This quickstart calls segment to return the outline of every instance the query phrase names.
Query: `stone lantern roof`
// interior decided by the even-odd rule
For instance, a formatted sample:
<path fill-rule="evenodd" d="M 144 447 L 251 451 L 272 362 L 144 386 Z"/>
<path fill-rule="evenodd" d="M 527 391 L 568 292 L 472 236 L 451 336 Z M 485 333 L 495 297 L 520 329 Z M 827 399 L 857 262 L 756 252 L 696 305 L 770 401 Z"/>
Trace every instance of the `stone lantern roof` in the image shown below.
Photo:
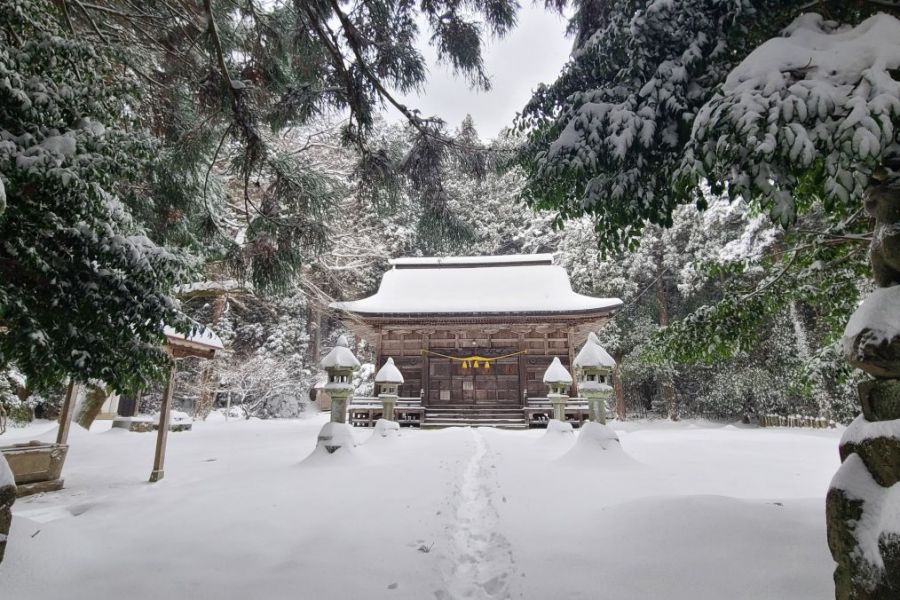
<path fill-rule="evenodd" d="M 574 360 L 574 366 L 578 368 L 605 367 L 612 369 L 616 366 L 616 362 L 601 345 L 595 333 L 591 332 L 586 342 Z"/>
<path fill-rule="evenodd" d="M 400 384 L 404 383 L 404 379 L 401 373 L 394 363 L 393 358 L 389 357 L 379 371 L 376 373 L 374 381 L 379 384 Z"/>
<path fill-rule="evenodd" d="M 543 378 L 543 382 L 547 384 L 560 383 L 570 384 L 573 382 L 573 378 L 567 369 L 563 366 L 558 357 L 555 357 L 545 372 Z"/>
<path fill-rule="evenodd" d="M 347 338 L 342 334 L 338 339 L 335 346 L 322 360 L 320 364 L 323 369 L 355 369 L 360 367 L 360 363 L 353 353 L 349 348 L 349 344 Z"/>

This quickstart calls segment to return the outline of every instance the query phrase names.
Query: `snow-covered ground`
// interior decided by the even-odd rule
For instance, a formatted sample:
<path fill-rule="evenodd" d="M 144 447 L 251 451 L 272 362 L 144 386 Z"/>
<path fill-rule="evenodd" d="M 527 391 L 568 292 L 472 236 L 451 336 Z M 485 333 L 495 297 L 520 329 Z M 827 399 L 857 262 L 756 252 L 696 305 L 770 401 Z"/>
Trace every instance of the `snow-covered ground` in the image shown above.
<path fill-rule="evenodd" d="M 584 446 L 568 454 L 577 434 L 458 428 L 435 431 L 403 431 L 400 438 L 369 438 L 371 431 L 355 430 L 360 445 L 352 455 L 310 455 L 324 417 L 305 420 L 241 421 L 196 423 L 192 432 L 170 434 L 165 480 L 148 485 L 155 435 L 97 428 L 89 433 L 73 427 L 64 491 L 19 500 L 5 562 L 0 567 L 0 597 L 19 600 L 96 598 L 163 599 L 431 599 L 494 598 L 634 600 L 761 599 L 818 600 L 832 595 L 832 564 L 825 541 L 824 494 L 837 465 L 838 431 L 741 428 L 700 423 L 614 423 L 630 460 Z M 52 436 L 33 428 L 4 435 L 3 440 Z"/>

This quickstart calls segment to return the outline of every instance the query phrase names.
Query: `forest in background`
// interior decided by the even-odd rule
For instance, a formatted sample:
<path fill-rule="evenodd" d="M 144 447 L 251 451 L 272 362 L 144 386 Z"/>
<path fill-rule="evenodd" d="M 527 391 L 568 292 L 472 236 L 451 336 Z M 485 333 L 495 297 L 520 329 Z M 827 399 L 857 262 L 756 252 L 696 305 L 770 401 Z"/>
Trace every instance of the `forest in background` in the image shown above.
<path fill-rule="evenodd" d="M 0 401 L 14 421 L 53 414 L 66 376 L 93 383 L 99 396 L 115 388 L 133 394 L 142 389 L 149 411 L 166 359 L 159 349 L 162 320 L 187 331 L 197 323 L 214 328 L 229 348 L 214 364 L 182 369 L 180 392 L 199 417 L 227 394 L 258 416 L 296 415 L 317 375 L 316 361 L 341 330 L 327 302 L 371 294 L 392 256 L 553 252 L 582 294 L 620 296 L 626 306 L 599 335 L 620 364 L 618 393 L 629 414 L 751 419 L 765 413 L 812 415 L 845 422 L 852 417 L 854 376 L 840 357 L 836 340 L 861 295 L 871 287 L 866 252 L 873 223 L 860 211 L 798 187 L 790 219 L 720 178 L 665 181 L 687 150 L 687 130 L 672 129 L 714 94 L 718 80 L 765 35 L 779 32 L 805 4 L 747 1 L 730 8 L 693 0 L 678 20 L 666 19 L 666 3 L 572 3 L 573 56 L 556 83 L 540 87 L 511 130 L 485 144 L 471 120 L 454 127 L 398 103 L 392 92 L 418 90 L 427 77 L 424 60 L 413 44 L 426 24 L 441 61 L 476 88 L 491 87 L 481 56 L 483 39 L 503 36 L 515 23 L 515 2 L 429 4 L 285 2 L 266 8 L 254 1 L 162 3 L 155 5 L 14 0 L 0 8 L 4 39 L 0 158 L 2 173 L 0 288 Z M 540 148 L 580 116 L 571 91 L 591 86 L 620 103 L 608 120 L 594 119 L 592 135 L 611 147 L 607 154 L 587 153 L 606 182 L 609 203 L 591 197 L 573 208 L 586 168 L 580 154 L 547 161 Z M 627 73 L 606 62 L 617 43 L 641 57 Z M 877 8 L 827 3 L 834 15 L 856 22 Z M 614 84 L 616 76 L 653 82 L 639 93 Z M 402 114 L 404 125 L 387 125 L 378 115 L 389 104 Z M 714 44 L 735 48 L 706 64 L 700 50 Z M 750 18 L 778 4 L 770 23 Z M 57 319 L 60 304 L 70 309 L 66 323 Z M 687 69 L 697 77 L 693 87 L 684 85 Z M 864 165 L 876 160 L 869 140 Z M 563 10 L 569 4 L 549 2 L 548 9 Z M 844 190 L 857 198 L 861 183 Z"/>
<path fill-rule="evenodd" d="M 210 363 L 182 361 L 176 398 L 181 409 L 203 419 L 214 406 L 223 407 L 229 394 L 234 407 L 244 415 L 266 418 L 299 416 L 320 376 L 318 361 L 345 331 L 328 303 L 334 300 L 359 298 L 374 293 L 391 257 L 440 254 L 489 255 L 551 252 L 568 271 L 575 291 L 588 295 L 621 297 L 625 307 L 598 335 L 620 364 L 616 392 L 628 416 L 754 420 L 764 414 L 800 414 L 847 422 L 854 416 L 851 378 L 835 345 L 837 332 L 816 307 L 794 301 L 774 313 L 743 339 L 731 358 L 707 362 L 683 362 L 669 355 L 665 328 L 721 301 L 724 282 L 751 291 L 768 273 L 770 258 L 785 247 L 782 229 L 741 201 L 711 198 L 707 210 L 685 205 L 676 211 L 672 227 L 646 226 L 634 251 L 601 253 L 592 221 L 582 217 L 555 228 L 553 212 L 532 210 L 519 200 L 526 177 L 518 167 L 490 168 L 477 177 L 455 160 L 447 161 L 442 178 L 450 212 L 458 219 L 453 237 L 437 237 L 422 230 L 422 211 L 415 195 L 398 188 L 388 202 L 353 182 L 354 152 L 340 144 L 340 120 L 324 120 L 291 133 L 289 142 L 311 165 L 329 174 L 334 208 L 322 224 L 328 248 L 305 263 L 290 286 L 276 291 L 259 291 L 250 280 L 234 278 L 218 253 L 203 254 L 205 277 L 175 287 L 183 311 L 221 336 L 227 351 Z M 14 422 L 55 415 L 63 390 L 32 391 L 13 367 L 0 380 L 0 393 Z M 247 236 L 238 183 L 229 172 L 227 147 L 210 175 L 225 195 L 231 240 Z M 409 133 L 405 127 L 378 122 L 375 133 L 398 162 L 409 154 Z M 158 384 L 143 392 L 141 410 L 151 413 L 158 405 L 162 387 Z M 455 136 L 481 145 L 475 123 L 469 118 L 454 131 Z M 517 143 L 511 131 L 489 144 L 501 156 Z M 371 393 L 371 366 L 360 373 L 358 394 Z M 364 361 L 373 361 L 371 349 L 357 348 Z"/>

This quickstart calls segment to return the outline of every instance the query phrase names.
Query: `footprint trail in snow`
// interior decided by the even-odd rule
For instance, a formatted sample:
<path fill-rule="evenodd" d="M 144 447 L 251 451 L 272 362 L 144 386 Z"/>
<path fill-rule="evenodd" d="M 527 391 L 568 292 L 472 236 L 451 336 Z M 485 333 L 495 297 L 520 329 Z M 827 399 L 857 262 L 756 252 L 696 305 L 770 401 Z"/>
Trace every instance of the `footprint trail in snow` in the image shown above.
<path fill-rule="evenodd" d="M 475 444 L 475 449 L 464 470 L 455 509 L 455 519 L 451 527 L 452 535 L 449 548 L 445 557 L 444 588 L 435 592 L 436 600 L 505 600 L 513 597 L 512 589 L 515 571 L 515 563 L 508 540 L 497 529 L 499 516 L 492 499 L 492 487 L 496 487 L 491 467 L 488 463 L 489 450 L 482 433 L 474 427 L 471 431 Z"/>

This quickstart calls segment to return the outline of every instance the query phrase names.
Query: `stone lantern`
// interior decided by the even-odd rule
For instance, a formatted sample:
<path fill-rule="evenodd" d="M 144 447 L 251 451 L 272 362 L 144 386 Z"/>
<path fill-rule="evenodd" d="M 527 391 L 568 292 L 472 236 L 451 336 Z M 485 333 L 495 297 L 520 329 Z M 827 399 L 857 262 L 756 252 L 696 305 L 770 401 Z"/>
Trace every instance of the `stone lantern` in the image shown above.
<path fill-rule="evenodd" d="M 596 335 L 591 331 L 586 342 L 574 360 L 574 365 L 578 379 L 578 392 L 588 400 L 589 410 L 589 417 L 592 422 L 606 423 L 607 401 L 613 396 L 613 388 L 611 384 L 611 375 L 616 365 L 615 361 L 600 344 Z"/>
<path fill-rule="evenodd" d="M 394 412 L 398 396 L 398 388 L 404 381 L 402 374 L 395 365 L 393 359 L 389 357 L 379 371 L 375 374 L 375 382 L 378 387 L 379 394 L 378 396 L 382 403 L 383 409 L 382 419 L 394 421 Z"/>
<path fill-rule="evenodd" d="M 335 346 L 321 361 L 321 366 L 327 373 L 327 381 L 324 388 L 332 399 L 331 412 L 331 423 L 346 423 L 347 408 L 349 399 L 353 392 L 352 378 L 355 370 L 360 367 L 360 363 L 349 348 L 347 338 L 343 335 L 338 338 Z"/>
<path fill-rule="evenodd" d="M 558 357 L 555 357 L 545 372 L 543 377 L 543 381 L 549 388 L 548 398 L 553 408 L 553 418 L 560 421 L 565 421 L 565 408 L 569 397 L 567 393 L 569 388 L 573 382 L 573 378 L 566 368 L 563 366 Z"/>

